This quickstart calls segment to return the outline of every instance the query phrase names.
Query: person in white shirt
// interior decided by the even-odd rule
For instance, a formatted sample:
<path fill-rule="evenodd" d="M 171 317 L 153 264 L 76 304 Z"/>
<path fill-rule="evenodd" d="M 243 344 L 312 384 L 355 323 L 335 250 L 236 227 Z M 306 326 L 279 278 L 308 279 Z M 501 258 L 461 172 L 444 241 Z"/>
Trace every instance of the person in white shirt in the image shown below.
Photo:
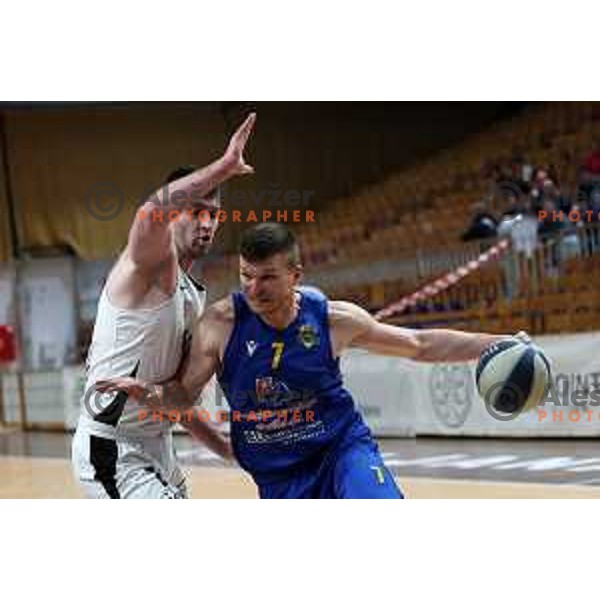
<path fill-rule="evenodd" d="M 251 114 L 232 137 L 223 156 L 202 170 L 176 172 L 164 188 L 146 201 L 141 210 L 153 217 L 134 218 L 127 244 L 112 270 L 102 291 L 92 341 L 87 358 L 86 391 L 72 447 L 72 462 L 75 474 L 85 495 L 90 498 L 155 498 L 166 499 L 187 497 L 185 478 L 177 463 L 170 421 L 157 421 L 150 415 L 143 419 L 127 400 L 127 394 L 99 394 L 93 387 L 99 379 L 129 375 L 143 377 L 155 382 L 167 380 L 176 374 L 186 356 L 194 323 L 204 309 L 206 294 L 205 288 L 188 274 L 193 263 L 210 249 L 217 229 L 220 204 L 219 185 L 234 176 L 253 173 L 253 168 L 245 162 L 243 152 L 257 116 Z M 185 425 L 193 436 L 224 457 L 231 457 L 229 442 L 215 429 L 207 423 L 196 421 Z M 179 218 L 174 220 L 167 217 L 173 211 L 179 211 Z"/>

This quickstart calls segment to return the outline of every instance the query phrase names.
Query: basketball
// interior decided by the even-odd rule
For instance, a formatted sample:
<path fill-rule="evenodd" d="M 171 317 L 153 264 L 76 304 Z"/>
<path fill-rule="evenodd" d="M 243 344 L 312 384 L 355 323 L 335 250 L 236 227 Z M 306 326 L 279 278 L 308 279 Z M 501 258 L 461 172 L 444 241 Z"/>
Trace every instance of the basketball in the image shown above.
<path fill-rule="evenodd" d="M 480 357 L 476 371 L 476 382 L 479 393 L 494 412 L 505 414 L 514 414 L 536 406 L 543 396 L 551 379 L 551 369 L 548 360 L 540 349 L 529 343 L 525 343 L 516 339 L 512 339 L 493 344 L 484 350 Z"/>

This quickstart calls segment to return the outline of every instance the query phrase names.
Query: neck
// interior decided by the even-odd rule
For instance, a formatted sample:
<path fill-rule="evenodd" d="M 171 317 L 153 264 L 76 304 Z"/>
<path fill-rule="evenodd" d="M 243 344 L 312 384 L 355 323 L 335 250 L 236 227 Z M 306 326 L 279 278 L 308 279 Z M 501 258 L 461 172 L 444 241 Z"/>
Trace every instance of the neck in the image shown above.
<path fill-rule="evenodd" d="M 178 263 L 180 267 L 184 272 L 189 273 L 194 261 L 190 256 L 180 253 L 178 257 Z"/>
<path fill-rule="evenodd" d="M 262 319 L 270 326 L 278 330 L 282 330 L 288 327 L 295 319 L 299 310 L 299 303 L 296 292 L 278 308 L 266 315 L 261 315 Z"/>

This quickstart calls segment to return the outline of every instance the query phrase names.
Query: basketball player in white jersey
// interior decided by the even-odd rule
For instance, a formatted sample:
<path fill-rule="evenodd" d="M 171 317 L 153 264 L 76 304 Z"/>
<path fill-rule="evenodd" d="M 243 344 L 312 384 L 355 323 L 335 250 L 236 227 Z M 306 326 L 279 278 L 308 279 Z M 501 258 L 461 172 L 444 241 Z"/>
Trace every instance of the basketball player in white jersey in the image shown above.
<path fill-rule="evenodd" d="M 185 169 L 173 173 L 163 190 L 159 191 L 141 207 L 145 218 L 136 217 L 130 231 L 127 245 L 111 271 L 100 297 L 92 341 L 87 358 L 86 392 L 72 448 L 72 460 L 75 474 L 88 498 L 137 498 L 166 499 L 187 497 L 185 478 L 177 463 L 172 436 L 172 423 L 139 417 L 136 407 L 127 402 L 127 394 L 97 394 L 92 387 L 98 379 L 133 376 L 156 382 L 164 381 L 174 376 L 186 355 L 194 323 L 204 310 L 206 290 L 188 274 L 193 262 L 209 250 L 218 225 L 217 212 L 220 207 L 219 185 L 234 176 L 253 173 L 253 169 L 245 163 L 243 152 L 256 118 L 252 113 L 231 138 L 228 148 L 221 158 L 201 170 Z M 229 442 L 209 424 L 199 422 L 186 425 L 194 437 L 225 458 L 231 457 Z M 171 221 L 168 213 L 179 210 L 179 219 Z"/>

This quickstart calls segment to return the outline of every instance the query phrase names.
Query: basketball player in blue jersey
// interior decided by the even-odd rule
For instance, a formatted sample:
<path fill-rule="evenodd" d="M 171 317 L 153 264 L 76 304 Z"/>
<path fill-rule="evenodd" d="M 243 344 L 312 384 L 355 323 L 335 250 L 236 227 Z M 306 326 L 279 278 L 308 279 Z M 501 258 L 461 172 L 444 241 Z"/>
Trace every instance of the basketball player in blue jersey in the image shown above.
<path fill-rule="evenodd" d="M 246 231 L 241 241 L 240 258 L 241 290 L 209 307 L 196 326 L 189 358 L 180 381 L 152 387 L 155 406 L 167 404 L 175 390 L 184 410 L 215 373 L 230 405 L 231 437 L 235 457 L 257 484 L 261 498 L 402 498 L 402 494 L 383 462 L 378 447 L 343 382 L 338 361 L 343 350 L 352 347 L 425 362 L 465 361 L 478 358 L 485 347 L 508 337 L 451 330 L 411 330 L 380 323 L 359 306 L 348 302 L 329 300 L 314 288 L 298 287 L 302 274 L 299 248 L 290 230 L 281 224 L 262 223 Z M 126 390 L 132 399 L 146 397 L 151 386 L 129 377 L 98 383 L 98 388 Z"/>

